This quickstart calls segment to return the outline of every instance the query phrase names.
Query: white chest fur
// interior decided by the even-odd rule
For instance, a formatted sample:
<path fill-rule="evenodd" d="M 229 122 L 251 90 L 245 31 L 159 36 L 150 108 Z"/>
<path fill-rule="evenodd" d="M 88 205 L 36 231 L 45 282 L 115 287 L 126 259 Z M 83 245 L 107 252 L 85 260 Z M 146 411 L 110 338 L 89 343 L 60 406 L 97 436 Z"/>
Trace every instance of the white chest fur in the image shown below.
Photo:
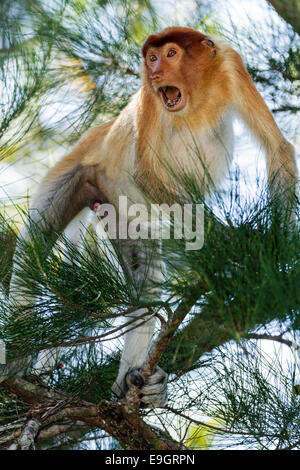
<path fill-rule="evenodd" d="M 230 112 L 226 112 L 215 128 L 202 128 L 197 131 L 192 131 L 187 125 L 179 130 L 174 127 L 170 128 L 169 132 L 163 140 L 161 148 L 162 160 L 174 171 L 181 173 L 183 172 L 197 179 L 200 185 L 203 181 L 203 177 L 209 183 L 217 184 L 222 177 L 227 173 L 233 154 L 233 135 L 232 116 Z"/>
<path fill-rule="evenodd" d="M 188 125 L 182 125 L 180 129 L 175 126 L 171 116 L 166 118 L 165 112 L 159 117 L 156 128 L 148 142 L 147 152 L 155 173 L 164 177 L 169 181 L 172 174 L 182 175 L 184 173 L 199 181 L 199 186 L 203 183 L 216 185 L 227 173 L 233 155 L 233 136 L 232 113 L 227 110 L 214 128 L 210 127 L 203 127 L 196 131 L 191 130 Z M 140 159 L 137 142 L 134 137 L 136 133 L 136 125 L 134 102 L 139 96 L 135 95 L 132 102 L 127 108 L 127 112 L 120 115 L 116 124 L 124 128 L 131 128 L 130 137 L 126 141 L 125 145 L 120 145 L 119 152 L 123 154 L 123 160 L 122 170 L 108 182 L 110 197 L 113 203 L 117 205 L 119 196 L 127 196 L 131 204 L 145 202 L 141 189 L 134 184 L 134 177 L 137 172 Z M 107 139 L 107 154 L 109 154 L 110 143 L 111 139 Z M 114 155 L 113 160 L 117 158 Z"/>

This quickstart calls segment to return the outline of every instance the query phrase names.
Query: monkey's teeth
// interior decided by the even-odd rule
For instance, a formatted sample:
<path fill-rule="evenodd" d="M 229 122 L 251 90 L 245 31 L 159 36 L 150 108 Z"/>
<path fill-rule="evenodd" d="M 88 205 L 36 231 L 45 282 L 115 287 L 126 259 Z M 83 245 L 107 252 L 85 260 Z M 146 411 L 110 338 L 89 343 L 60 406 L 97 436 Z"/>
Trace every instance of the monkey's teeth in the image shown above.
<path fill-rule="evenodd" d="M 165 103 L 168 108 L 173 107 L 181 101 L 181 94 L 180 89 L 177 98 L 173 99 L 168 98 L 167 94 L 168 86 L 166 87 L 161 87 L 161 91 L 164 97 Z"/>
<path fill-rule="evenodd" d="M 181 97 L 179 97 L 173 100 L 170 100 L 170 98 L 167 102 L 167 106 L 170 107 L 171 107 L 177 104 L 181 99 Z"/>

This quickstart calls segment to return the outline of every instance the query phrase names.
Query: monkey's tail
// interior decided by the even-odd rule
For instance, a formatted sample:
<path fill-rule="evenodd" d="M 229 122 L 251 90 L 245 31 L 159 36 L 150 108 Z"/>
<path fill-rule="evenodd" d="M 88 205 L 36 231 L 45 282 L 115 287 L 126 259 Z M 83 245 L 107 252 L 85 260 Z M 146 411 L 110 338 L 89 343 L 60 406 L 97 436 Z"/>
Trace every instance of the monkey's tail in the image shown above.
<path fill-rule="evenodd" d="M 94 202 L 104 202 L 104 198 L 103 194 L 99 189 L 96 182 L 96 169 L 92 166 L 85 166 L 62 160 L 48 174 L 42 182 L 36 194 L 33 198 L 30 210 L 29 218 L 34 224 L 39 223 L 43 229 L 47 231 L 54 241 L 55 238 L 84 207 L 93 207 Z"/>
<path fill-rule="evenodd" d="M 37 191 L 32 200 L 27 219 L 20 231 L 18 237 L 16 250 L 20 255 L 25 247 L 23 244 L 37 240 L 42 242 L 43 251 L 40 256 L 43 258 L 47 256 L 61 232 L 65 229 L 74 218 L 78 219 L 77 224 L 73 224 L 78 232 L 76 239 L 78 242 L 82 231 L 82 225 L 88 221 L 86 212 L 82 214 L 84 218 L 80 220 L 82 209 L 86 207 L 92 208 L 95 201 L 104 202 L 104 196 L 98 188 L 96 181 L 96 168 L 92 166 L 86 166 L 70 161 L 67 156 L 51 170 L 42 181 Z M 18 257 L 17 252 L 14 258 L 14 262 Z"/>
<path fill-rule="evenodd" d="M 80 192 L 82 179 L 82 167 L 78 165 L 66 168 L 59 168 L 62 166 L 57 164 L 46 176 L 42 182 L 33 198 L 30 208 L 30 220 L 34 223 L 38 223 L 42 220 L 44 225 L 53 230 L 64 229 L 67 224 L 76 214 L 80 209 L 78 206 L 78 192 Z"/>
<path fill-rule="evenodd" d="M 10 296 L 14 290 L 18 293 L 18 266 L 24 254 L 24 250 L 27 243 L 38 239 L 42 241 L 43 252 L 39 253 L 40 261 L 47 256 L 61 232 L 67 227 L 72 220 L 76 218 L 77 222 L 77 228 L 76 239 L 81 238 L 82 226 L 87 220 L 86 213 L 82 214 L 85 218 L 78 220 L 81 216 L 80 212 L 86 207 L 92 207 L 95 201 L 103 202 L 103 196 L 96 184 L 96 172 L 95 167 L 82 166 L 81 164 L 73 164 L 66 158 L 57 164 L 46 176 L 42 181 L 32 201 L 27 218 L 18 235 L 16 250 L 13 262 L 13 272 L 10 284 Z"/>

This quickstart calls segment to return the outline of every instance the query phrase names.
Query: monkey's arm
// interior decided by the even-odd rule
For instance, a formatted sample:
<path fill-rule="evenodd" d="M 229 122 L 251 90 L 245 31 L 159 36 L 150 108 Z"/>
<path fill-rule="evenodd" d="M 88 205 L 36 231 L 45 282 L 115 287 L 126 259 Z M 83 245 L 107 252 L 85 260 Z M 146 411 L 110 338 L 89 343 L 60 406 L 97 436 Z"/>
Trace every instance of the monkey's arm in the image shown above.
<path fill-rule="evenodd" d="M 294 148 L 283 136 L 276 123 L 271 113 L 259 92 L 257 90 L 239 55 L 235 55 L 235 85 L 234 102 L 237 111 L 264 148 L 266 153 L 268 177 L 275 190 L 278 182 L 283 190 L 287 190 L 294 194 L 296 189 L 297 173 Z"/>

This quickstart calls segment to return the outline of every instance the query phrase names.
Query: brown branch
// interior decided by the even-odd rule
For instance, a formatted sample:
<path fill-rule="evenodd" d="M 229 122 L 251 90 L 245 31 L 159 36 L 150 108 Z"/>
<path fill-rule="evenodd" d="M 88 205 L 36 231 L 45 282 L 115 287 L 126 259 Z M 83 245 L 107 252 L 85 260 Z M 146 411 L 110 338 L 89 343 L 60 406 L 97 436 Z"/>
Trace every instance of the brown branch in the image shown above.
<path fill-rule="evenodd" d="M 293 342 L 289 340 L 283 338 L 282 335 L 276 335 L 260 334 L 256 334 L 252 333 L 248 335 L 247 334 L 247 338 L 252 339 L 263 340 L 261 339 L 269 340 L 281 343 L 286 345 L 291 348 L 296 348 L 294 349 L 300 350 L 300 346 L 298 346 Z"/>
<path fill-rule="evenodd" d="M 35 406 L 29 411 L 30 421 L 34 419 L 41 424 L 41 438 L 47 434 L 42 430 L 51 425 L 65 426 L 71 421 L 78 424 L 78 421 L 105 431 L 111 436 L 118 440 L 123 448 L 127 450 L 151 450 L 155 449 L 164 450 L 178 450 L 181 445 L 166 438 L 158 437 L 148 424 L 146 424 L 138 413 L 133 414 L 128 408 L 127 404 L 122 401 L 116 402 L 110 402 L 104 399 L 98 404 L 91 403 L 75 399 L 49 387 L 38 384 L 32 383 L 21 377 L 16 377 L 7 380 L 1 384 L 5 388 L 24 400 L 24 401 Z M 12 444 L 10 449 L 17 449 L 18 445 L 18 440 L 16 444 Z M 32 445 L 32 439 L 27 439 L 27 444 Z M 63 428 L 57 426 L 56 431 L 60 432 Z M 28 429 L 26 427 L 26 436 L 29 436 Z M 34 439 L 39 440 L 39 433 Z M 52 403 L 57 401 L 57 406 Z M 54 433 L 53 427 L 51 433 Z M 30 434 L 31 438 L 34 433 Z"/>
<path fill-rule="evenodd" d="M 183 301 L 176 310 L 172 318 L 168 320 L 165 326 L 162 330 L 157 339 L 151 348 L 145 361 L 141 369 L 141 373 L 144 374 L 143 379 L 149 377 L 154 371 L 157 366 L 162 355 L 180 325 L 195 303 L 196 299 L 189 302 Z"/>
<path fill-rule="evenodd" d="M 38 435 L 38 441 L 47 440 L 49 440 L 54 438 L 63 434 L 68 434 L 68 438 L 70 433 L 74 433 L 83 428 L 87 431 L 91 428 L 87 425 L 85 423 L 79 424 L 78 422 L 75 424 L 71 422 L 64 424 L 55 424 L 51 425 L 48 427 L 41 430 Z M 78 440 L 72 439 L 72 440 L 75 445 Z M 87 436 L 86 440 L 90 439 Z M 111 436 L 107 436 L 105 437 L 109 437 Z M 84 440 L 86 439 L 81 439 Z"/>
<path fill-rule="evenodd" d="M 177 308 L 174 314 L 170 315 L 168 320 L 164 325 L 156 341 L 154 342 L 149 351 L 147 357 L 139 370 L 140 375 L 144 381 L 153 374 L 163 354 L 178 328 L 197 300 L 196 296 L 188 301 L 183 301 Z M 129 389 L 126 395 L 126 403 L 128 408 L 128 412 L 136 416 L 140 405 L 139 388 L 133 385 Z"/>
<path fill-rule="evenodd" d="M 39 385 L 31 382 L 19 376 L 15 376 L 17 377 L 9 378 L 0 384 L 1 386 L 7 390 L 8 390 L 17 396 L 25 402 L 29 404 L 39 404 L 47 402 L 48 403 L 55 402 L 69 398 L 67 395 L 59 391 L 53 389 L 45 385 Z"/>

